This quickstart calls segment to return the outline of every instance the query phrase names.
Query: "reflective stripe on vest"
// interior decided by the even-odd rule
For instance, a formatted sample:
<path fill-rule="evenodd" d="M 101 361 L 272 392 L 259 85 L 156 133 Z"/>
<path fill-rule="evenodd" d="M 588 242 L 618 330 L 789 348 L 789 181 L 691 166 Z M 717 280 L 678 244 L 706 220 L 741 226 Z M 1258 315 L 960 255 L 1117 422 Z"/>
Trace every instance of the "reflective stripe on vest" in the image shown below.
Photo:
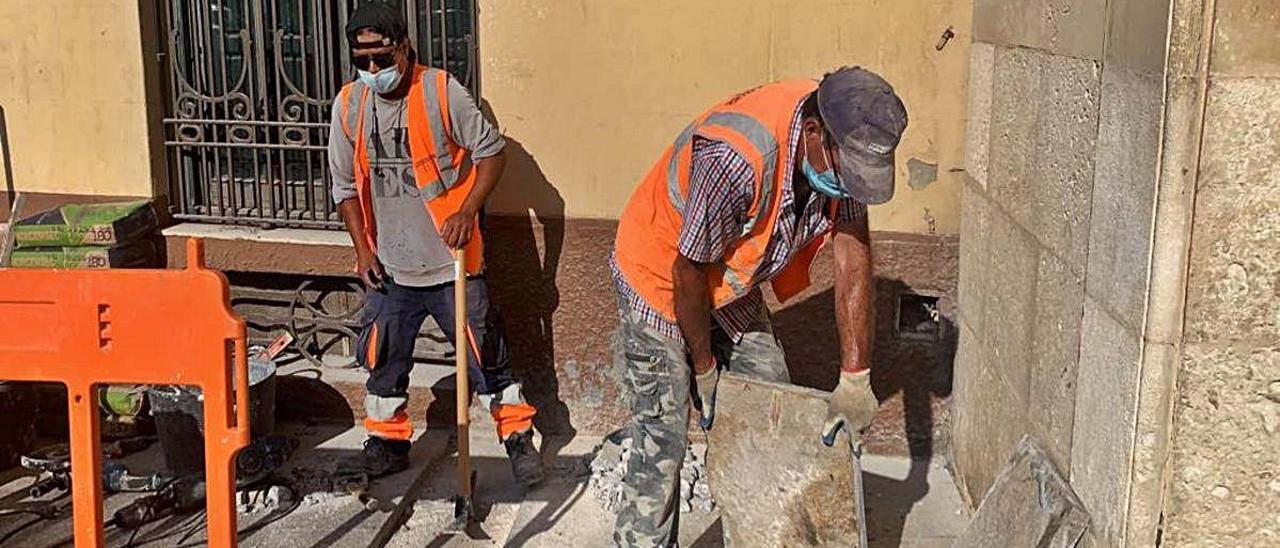
<path fill-rule="evenodd" d="M 346 103 L 343 110 L 346 116 L 343 126 L 344 132 L 348 138 L 354 142 L 355 140 L 353 133 L 358 128 L 358 124 L 363 115 L 363 107 L 366 95 L 368 91 L 368 87 L 357 79 L 347 89 L 344 95 L 344 99 Z"/>
<path fill-rule="evenodd" d="M 437 115 L 428 115 L 427 119 L 434 147 L 431 152 L 441 179 L 419 185 L 423 200 L 430 200 L 467 178 L 472 168 L 469 154 L 465 156 L 461 166 L 454 166 L 454 153 L 451 147 L 452 139 L 445 124 L 445 120 L 449 113 L 445 112 L 439 92 L 447 92 L 447 75 L 438 69 L 428 68 L 423 73 L 422 91 L 426 112 Z M 366 115 L 372 115 L 372 104 L 362 100 L 368 91 L 367 85 L 358 80 L 353 82 L 345 98 L 346 122 L 343 129 L 360 127 L 360 120 Z M 366 139 L 366 146 L 372 146 L 372 142 Z M 360 108 L 367 103 L 368 108 Z M 347 134 L 354 141 L 354 136 Z"/>
<path fill-rule="evenodd" d="M 697 133 L 696 129 L 705 126 L 717 126 L 730 129 L 742 135 L 754 146 L 763 163 L 763 174 L 756 174 L 762 178 L 761 196 L 771 196 L 777 167 L 777 152 L 779 145 L 775 137 L 756 119 L 743 113 L 731 112 L 714 112 L 700 122 L 696 122 L 686 127 L 673 143 L 673 152 L 668 165 L 668 193 L 672 205 L 682 216 L 686 200 L 682 193 L 679 177 L 679 159 L 685 148 L 691 146 L 692 137 Z M 743 227 L 741 235 L 749 234 L 754 227 L 768 212 L 768 207 L 758 207 L 756 213 Z"/>
<path fill-rule="evenodd" d="M 754 279 L 774 234 L 782 195 L 780 187 L 788 178 L 792 153 L 789 146 L 796 109 L 817 87 L 816 81 L 792 81 L 767 84 L 732 97 L 707 110 L 681 131 L 656 164 L 647 173 L 620 216 L 614 251 L 617 266 L 627 283 L 666 320 L 675 322 L 675 286 L 671 266 L 678 258 L 678 242 L 686 213 L 692 172 L 692 142 L 695 135 L 730 145 L 752 169 L 750 205 L 743 221 L 742 234 L 727 245 L 720 263 L 706 273 L 713 307 L 720 308 L 751 292 L 762 280 Z M 808 286 L 807 276 L 795 275 L 773 284 L 776 293 L 780 285 L 789 296 Z M 805 264 L 791 264 L 784 272 L 809 267 Z"/>
<path fill-rule="evenodd" d="M 725 269 L 724 279 L 729 285 L 734 294 L 740 297 L 746 294 L 751 288 L 743 281 L 735 270 L 729 269 Z"/>
<path fill-rule="evenodd" d="M 667 179 L 669 199 L 675 210 L 683 216 L 685 201 L 681 191 L 679 179 L 679 159 L 682 153 L 690 144 L 694 132 L 695 124 L 690 124 L 679 134 L 673 145 L 668 167 Z"/>

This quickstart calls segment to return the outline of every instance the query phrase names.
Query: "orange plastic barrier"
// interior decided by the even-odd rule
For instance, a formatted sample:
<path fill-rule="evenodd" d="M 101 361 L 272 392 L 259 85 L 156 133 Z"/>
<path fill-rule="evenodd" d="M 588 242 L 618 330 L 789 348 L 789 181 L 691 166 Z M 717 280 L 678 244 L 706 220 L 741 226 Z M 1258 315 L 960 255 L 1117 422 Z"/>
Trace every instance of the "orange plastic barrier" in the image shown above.
<path fill-rule="evenodd" d="M 67 386 L 71 436 L 73 513 L 76 548 L 103 546 L 103 516 L 97 384 L 171 384 L 199 386 L 203 392 L 209 546 L 236 546 L 234 454 L 249 442 L 248 381 L 245 322 L 230 310 L 228 281 L 220 272 L 204 269 L 203 242 L 188 240 L 186 270 L 0 270 L 0 379 L 20 381 L 59 381 Z"/>

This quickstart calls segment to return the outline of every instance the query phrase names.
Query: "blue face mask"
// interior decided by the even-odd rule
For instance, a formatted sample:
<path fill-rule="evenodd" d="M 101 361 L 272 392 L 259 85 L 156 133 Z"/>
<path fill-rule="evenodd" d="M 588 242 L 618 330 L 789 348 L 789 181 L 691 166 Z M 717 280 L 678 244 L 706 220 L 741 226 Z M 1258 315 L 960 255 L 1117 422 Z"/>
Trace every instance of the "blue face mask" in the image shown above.
<path fill-rule="evenodd" d="M 394 67 L 380 70 L 377 74 L 362 70 L 358 70 L 358 74 L 359 80 L 377 93 L 382 94 L 390 93 L 398 86 L 400 79 L 400 72 Z"/>
<path fill-rule="evenodd" d="M 838 180 L 834 170 L 831 166 L 831 162 L 829 157 L 827 157 L 828 169 L 823 172 L 819 172 L 810 164 L 807 154 L 802 163 L 802 170 L 812 187 L 817 191 L 829 197 L 839 199 L 845 199 L 851 197 Z"/>

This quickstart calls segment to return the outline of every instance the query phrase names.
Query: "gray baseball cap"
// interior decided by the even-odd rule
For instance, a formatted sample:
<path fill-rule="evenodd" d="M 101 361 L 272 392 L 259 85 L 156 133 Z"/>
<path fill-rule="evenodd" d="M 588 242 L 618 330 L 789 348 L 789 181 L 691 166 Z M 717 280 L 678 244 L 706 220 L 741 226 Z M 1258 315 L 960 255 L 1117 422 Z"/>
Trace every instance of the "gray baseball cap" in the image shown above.
<path fill-rule="evenodd" d="M 855 66 L 842 68 L 823 77 L 817 92 L 819 113 L 832 144 L 836 147 L 836 171 L 841 184 L 852 197 L 862 203 L 877 204 L 887 202 L 894 195 L 895 175 L 895 150 L 908 123 L 906 108 L 890 84 L 873 72 Z"/>

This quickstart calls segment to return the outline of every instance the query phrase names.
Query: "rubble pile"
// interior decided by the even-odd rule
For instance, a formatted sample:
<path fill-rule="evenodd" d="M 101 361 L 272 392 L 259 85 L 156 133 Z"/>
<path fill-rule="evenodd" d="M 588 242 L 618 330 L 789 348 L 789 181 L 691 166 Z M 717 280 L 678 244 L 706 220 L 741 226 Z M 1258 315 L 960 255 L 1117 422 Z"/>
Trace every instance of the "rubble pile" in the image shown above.
<path fill-rule="evenodd" d="M 632 440 L 624 429 L 608 436 L 591 454 L 588 466 L 590 474 L 588 484 L 595 498 L 610 512 L 617 512 L 621 504 L 624 471 L 632 449 Z M 698 456 L 705 452 L 701 445 L 691 444 L 687 450 L 681 472 L 681 513 L 689 513 L 695 508 L 704 513 L 715 512 L 716 506 L 708 485 L 704 459 Z"/>
<path fill-rule="evenodd" d="M 292 490 L 282 485 L 272 485 L 265 488 L 239 490 L 236 495 L 237 512 L 243 515 L 264 513 L 287 509 L 294 505 L 295 496 Z"/>

